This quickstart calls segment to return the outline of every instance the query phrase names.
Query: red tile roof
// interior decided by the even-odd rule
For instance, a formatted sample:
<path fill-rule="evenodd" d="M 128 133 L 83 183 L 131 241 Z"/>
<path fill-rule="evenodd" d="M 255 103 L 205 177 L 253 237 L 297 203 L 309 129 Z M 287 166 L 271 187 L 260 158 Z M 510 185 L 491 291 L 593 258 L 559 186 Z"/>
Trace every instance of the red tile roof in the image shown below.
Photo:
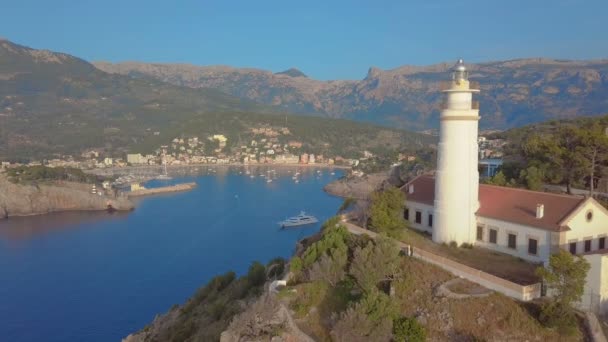
<path fill-rule="evenodd" d="M 479 195 L 480 207 L 476 214 L 480 216 L 553 231 L 559 231 L 568 230 L 569 228 L 561 225 L 562 221 L 585 201 L 586 197 L 557 194 L 481 184 L 479 188 Z M 434 192 L 435 180 L 433 176 L 423 175 L 414 179 L 402 187 L 408 201 L 416 202 L 430 205 L 434 205 Z M 536 219 L 536 204 L 544 204 L 544 217 Z M 408 190 L 410 185 L 414 185 L 414 192 L 410 194 Z"/>
<path fill-rule="evenodd" d="M 427 175 L 423 175 L 417 177 L 402 187 L 401 189 L 405 194 L 407 200 L 419 203 L 421 203 L 433 206 L 434 202 L 435 180 L 433 176 Z M 410 184 L 414 186 L 414 192 L 410 194 L 409 189 Z"/>

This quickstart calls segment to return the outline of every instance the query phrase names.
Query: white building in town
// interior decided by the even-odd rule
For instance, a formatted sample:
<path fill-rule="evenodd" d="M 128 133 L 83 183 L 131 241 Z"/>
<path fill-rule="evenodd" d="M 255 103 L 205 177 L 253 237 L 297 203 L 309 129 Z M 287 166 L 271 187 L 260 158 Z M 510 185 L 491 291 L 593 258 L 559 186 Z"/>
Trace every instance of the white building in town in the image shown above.
<path fill-rule="evenodd" d="M 467 79 L 467 70 L 461 59 L 454 68 L 452 80 L 444 92 L 446 96 L 445 106 L 441 114 L 440 139 L 438 150 L 437 172 L 433 175 L 421 175 L 401 187 L 407 198 L 404 216 L 412 228 L 430 233 L 436 243 L 470 244 L 508 254 L 533 262 L 546 264 L 550 256 L 561 248 L 575 254 L 584 256 L 590 263 L 592 267 L 588 275 L 582 307 L 600 313 L 608 313 L 608 274 L 602 271 L 608 268 L 608 210 L 591 197 L 566 195 L 479 184 L 477 142 L 479 113 L 477 105 L 472 100 L 472 94 L 478 92 Z"/>

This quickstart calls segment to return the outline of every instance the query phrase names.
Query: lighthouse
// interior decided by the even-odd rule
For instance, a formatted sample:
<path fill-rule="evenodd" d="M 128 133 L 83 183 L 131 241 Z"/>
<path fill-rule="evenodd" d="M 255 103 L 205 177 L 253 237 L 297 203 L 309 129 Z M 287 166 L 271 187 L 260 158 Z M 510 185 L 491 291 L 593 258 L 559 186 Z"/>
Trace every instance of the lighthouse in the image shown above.
<path fill-rule="evenodd" d="M 444 99 L 440 116 L 440 135 L 435 186 L 434 208 L 435 222 L 433 229 L 433 241 L 437 243 L 447 243 L 456 242 L 459 246 L 463 243 L 471 243 L 475 242 L 476 226 L 476 213 L 479 208 L 478 194 L 479 188 L 478 159 L 478 147 L 477 140 L 478 136 L 479 106 L 473 99 L 473 94 L 480 91 L 468 79 L 468 71 L 461 58 L 452 69 L 452 79 L 447 84 L 443 91 Z"/>

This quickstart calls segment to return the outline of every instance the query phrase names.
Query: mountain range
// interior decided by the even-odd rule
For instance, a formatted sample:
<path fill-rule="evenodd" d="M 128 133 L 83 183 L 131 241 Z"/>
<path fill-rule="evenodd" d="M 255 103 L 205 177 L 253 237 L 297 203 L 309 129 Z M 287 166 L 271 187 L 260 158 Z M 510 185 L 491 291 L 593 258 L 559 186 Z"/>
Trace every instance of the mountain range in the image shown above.
<path fill-rule="evenodd" d="M 403 66 L 389 71 L 371 67 L 363 80 L 346 80 L 322 81 L 309 78 L 302 72 L 293 68 L 287 71 L 278 73 L 258 69 L 223 66 L 199 66 L 184 64 L 173 64 L 126 62 L 120 63 L 95 62 L 95 66 L 107 72 L 126 75 L 136 78 L 151 78 L 186 87 L 217 89 L 232 95 L 268 105 L 276 106 L 295 113 L 365 121 L 388 126 L 420 130 L 437 127 L 441 100 L 440 86 L 442 82 L 449 79 L 449 71 L 453 64 L 445 63 L 427 66 Z M 608 60 L 572 61 L 537 58 L 483 63 L 469 65 L 470 79 L 480 83 L 481 127 L 489 129 L 504 129 L 547 120 L 570 118 L 585 115 L 600 115 L 608 112 Z"/>
<path fill-rule="evenodd" d="M 122 155 L 129 150 L 146 153 L 170 142 L 173 138 L 186 135 L 203 137 L 214 134 L 225 134 L 233 144 L 248 144 L 250 128 L 260 125 L 286 127 L 292 132 L 292 139 L 298 139 L 313 151 L 328 149 L 346 156 L 366 148 L 381 147 L 421 147 L 433 140 L 425 135 L 349 121 L 326 118 L 288 115 L 282 107 L 260 104 L 243 97 L 237 97 L 216 89 L 179 86 L 149 77 L 132 77 L 104 72 L 86 61 L 67 54 L 29 48 L 6 40 L 0 40 L 0 160 L 30 160 L 36 158 L 49 158 L 66 154 L 74 155 L 91 148 L 100 149 L 111 155 Z M 305 75 L 294 69 L 277 76 L 281 77 L 306 79 Z"/>

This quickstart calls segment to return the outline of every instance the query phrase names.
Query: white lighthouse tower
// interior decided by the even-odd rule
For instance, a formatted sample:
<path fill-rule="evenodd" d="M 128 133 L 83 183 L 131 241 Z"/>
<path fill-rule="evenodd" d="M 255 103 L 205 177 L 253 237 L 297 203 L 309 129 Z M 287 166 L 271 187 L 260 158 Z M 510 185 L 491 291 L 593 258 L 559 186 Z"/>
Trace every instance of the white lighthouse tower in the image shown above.
<path fill-rule="evenodd" d="M 478 196 L 479 183 L 478 166 L 478 147 L 477 143 L 478 133 L 479 109 L 477 103 L 473 101 L 473 93 L 480 92 L 468 81 L 468 72 L 461 58 L 452 69 L 452 79 L 443 91 L 445 98 L 440 117 L 440 139 L 439 143 L 435 189 L 434 212 L 436 225 L 433 229 L 433 241 L 437 243 L 449 243 L 453 241 L 459 245 L 463 243 L 471 243 L 475 242 L 476 226 L 476 219 L 475 214 L 479 207 Z"/>

